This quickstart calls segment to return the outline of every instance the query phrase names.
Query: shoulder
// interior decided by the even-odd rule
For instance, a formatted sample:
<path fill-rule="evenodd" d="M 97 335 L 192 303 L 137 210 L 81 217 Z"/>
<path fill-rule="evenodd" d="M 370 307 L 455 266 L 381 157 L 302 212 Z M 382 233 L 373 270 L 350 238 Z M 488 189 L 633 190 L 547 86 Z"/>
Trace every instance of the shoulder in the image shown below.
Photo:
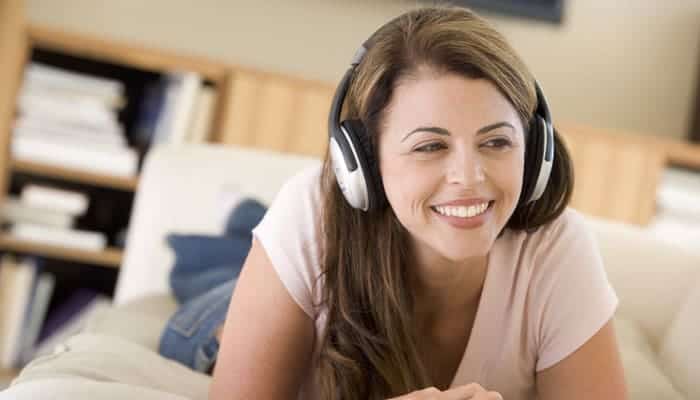
<path fill-rule="evenodd" d="M 557 264 L 563 254 L 576 250 L 590 252 L 596 250 L 595 241 L 592 232 L 589 228 L 585 217 L 579 212 L 567 207 L 557 218 L 541 226 L 533 232 L 506 230 L 503 235 L 497 241 L 498 247 L 501 251 L 511 255 L 526 267 L 527 273 L 536 272 L 532 269 L 542 269 L 542 263 Z"/>
<path fill-rule="evenodd" d="M 593 234 L 589 227 L 585 217 L 579 212 L 568 207 L 559 217 L 542 227 L 540 234 L 537 238 L 536 243 L 538 251 L 539 259 L 543 261 L 552 258 L 556 261 L 562 261 L 555 258 L 563 253 L 577 252 L 595 253 L 597 248 Z"/>
<path fill-rule="evenodd" d="M 321 166 L 312 166 L 302 170 L 290 178 L 280 189 L 262 220 L 253 231 L 254 236 L 261 244 L 283 283 L 287 288 L 291 295 L 308 315 L 314 317 L 315 313 L 313 305 L 318 295 L 317 278 L 320 274 L 320 242 L 318 232 L 320 213 L 320 184 Z"/>
<path fill-rule="evenodd" d="M 539 244 L 542 249 L 552 249 L 560 246 L 573 245 L 577 243 L 584 245 L 588 245 L 594 243 L 594 238 L 592 232 L 589 228 L 586 218 L 578 211 L 571 208 L 566 208 L 559 217 L 542 227 L 542 231 Z"/>
<path fill-rule="evenodd" d="M 531 300 L 550 294 L 556 285 L 580 279 L 586 279 L 604 274 L 604 267 L 597 240 L 589 226 L 585 216 L 568 207 L 561 215 L 533 232 L 515 231 L 508 231 L 498 240 L 502 241 L 498 246 L 500 257 L 503 263 L 513 266 L 509 276 L 526 285 Z"/>
<path fill-rule="evenodd" d="M 562 261 L 557 258 L 571 251 L 584 251 L 588 253 L 596 251 L 595 238 L 584 215 L 571 208 L 566 208 L 557 218 L 541 226 L 535 232 L 515 231 L 508 231 L 503 240 L 511 250 L 521 254 L 528 260 L 533 268 L 545 261 Z"/>
<path fill-rule="evenodd" d="M 528 260 L 528 288 L 530 305 L 539 311 L 533 315 L 543 314 L 546 310 L 556 313 L 550 306 L 557 304 L 555 308 L 574 309 L 578 307 L 574 303 L 568 304 L 573 299 L 587 298 L 593 308 L 594 298 L 600 299 L 599 309 L 608 309 L 615 301 L 607 276 L 598 243 L 584 216 L 575 210 L 567 209 L 557 219 L 546 225 L 532 236 L 535 240 L 531 244 L 531 255 Z"/>

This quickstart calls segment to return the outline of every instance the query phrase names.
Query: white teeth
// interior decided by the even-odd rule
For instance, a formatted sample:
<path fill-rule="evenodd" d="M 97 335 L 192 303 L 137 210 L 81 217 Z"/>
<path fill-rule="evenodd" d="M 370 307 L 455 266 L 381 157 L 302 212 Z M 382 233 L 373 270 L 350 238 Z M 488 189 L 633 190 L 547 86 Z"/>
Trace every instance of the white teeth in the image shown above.
<path fill-rule="evenodd" d="M 434 209 L 443 215 L 450 216 L 465 218 L 470 218 L 481 214 L 485 212 L 488 207 L 488 202 L 480 204 L 467 207 L 468 206 L 435 206 Z"/>

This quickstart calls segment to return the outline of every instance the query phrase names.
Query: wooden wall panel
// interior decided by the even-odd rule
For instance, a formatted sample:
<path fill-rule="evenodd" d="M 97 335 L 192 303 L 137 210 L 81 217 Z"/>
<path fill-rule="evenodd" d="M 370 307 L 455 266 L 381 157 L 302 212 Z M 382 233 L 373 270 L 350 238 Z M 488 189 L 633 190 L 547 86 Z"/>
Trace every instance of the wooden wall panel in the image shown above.
<path fill-rule="evenodd" d="M 231 74 L 230 87 L 226 92 L 230 97 L 227 102 L 220 133 L 214 141 L 225 144 L 232 144 L 256 147 L 280 151 L 321 157 L 325 153 L 327 142 L 327 117 L 334 89 L 333 86 L 285 76 L 243 69 L 234 69 Z"/>
<path fill-rule="evenodd" d="M 626 136 L 617 136 L 613 134 L 606 134 L 588 129 L 575 128 L 566 130 L 565 140 L 571 153 L 575 171 L 575 183 L 571 206 L 584 213 L 600 217 L 641 225 L 647 224 L 655 212 L 657 190 L 666 161 L 665 149 L 641 138 L 633 140 Z"/>

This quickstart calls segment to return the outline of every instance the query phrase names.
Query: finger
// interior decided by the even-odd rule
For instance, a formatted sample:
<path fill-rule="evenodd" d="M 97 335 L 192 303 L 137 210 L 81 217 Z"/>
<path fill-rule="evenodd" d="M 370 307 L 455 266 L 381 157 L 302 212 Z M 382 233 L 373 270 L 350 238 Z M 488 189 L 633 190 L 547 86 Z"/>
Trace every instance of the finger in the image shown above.
<path fill-rule="evenodd" d="M 480 392 L 483 392 L 484 390 L 480 385 L 475 383 L 472 383 L 467 385 L 463 385 L 443 392 L 445 400 L 466 400 L 470 399 Z"/>
<path fill-rule="evenodd" d="M 487 393 L 488 397 L 486 398 L 489 400 L 503 400 L 503 398 L 501 394 L 497 392 L 493 391 L 491 391 Z"/>
<path fill-rule="evenodd" d="M 405 400 L 428 399 L 435 399 L 440 398 L 437 396 L 441 396 L 441 391 L 434 387 L 430 387 L 419 390 L 400 396 L 391 398 L 386 400 Z"/>

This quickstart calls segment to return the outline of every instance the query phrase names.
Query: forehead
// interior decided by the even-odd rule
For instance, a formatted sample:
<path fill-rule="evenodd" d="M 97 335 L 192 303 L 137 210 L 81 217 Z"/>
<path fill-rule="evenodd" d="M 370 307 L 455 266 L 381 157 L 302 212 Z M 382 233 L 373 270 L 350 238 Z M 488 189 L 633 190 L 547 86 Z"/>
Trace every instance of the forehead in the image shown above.
<path fill-rule="evenodd" d="M 449 130 L 475 132 L 483 126 L 502 121 L 507 121 L 520 130 L 521 126 L 517 112 L 504 95 L 489 80 L 468 78 L 452 73 L 439 73 L 432 71 L 423 71 L 399 82 L 395 88 L 384 118 L 385 127 L 391 132 L 399 133 L 425 125 L 439 126 Z"/>

